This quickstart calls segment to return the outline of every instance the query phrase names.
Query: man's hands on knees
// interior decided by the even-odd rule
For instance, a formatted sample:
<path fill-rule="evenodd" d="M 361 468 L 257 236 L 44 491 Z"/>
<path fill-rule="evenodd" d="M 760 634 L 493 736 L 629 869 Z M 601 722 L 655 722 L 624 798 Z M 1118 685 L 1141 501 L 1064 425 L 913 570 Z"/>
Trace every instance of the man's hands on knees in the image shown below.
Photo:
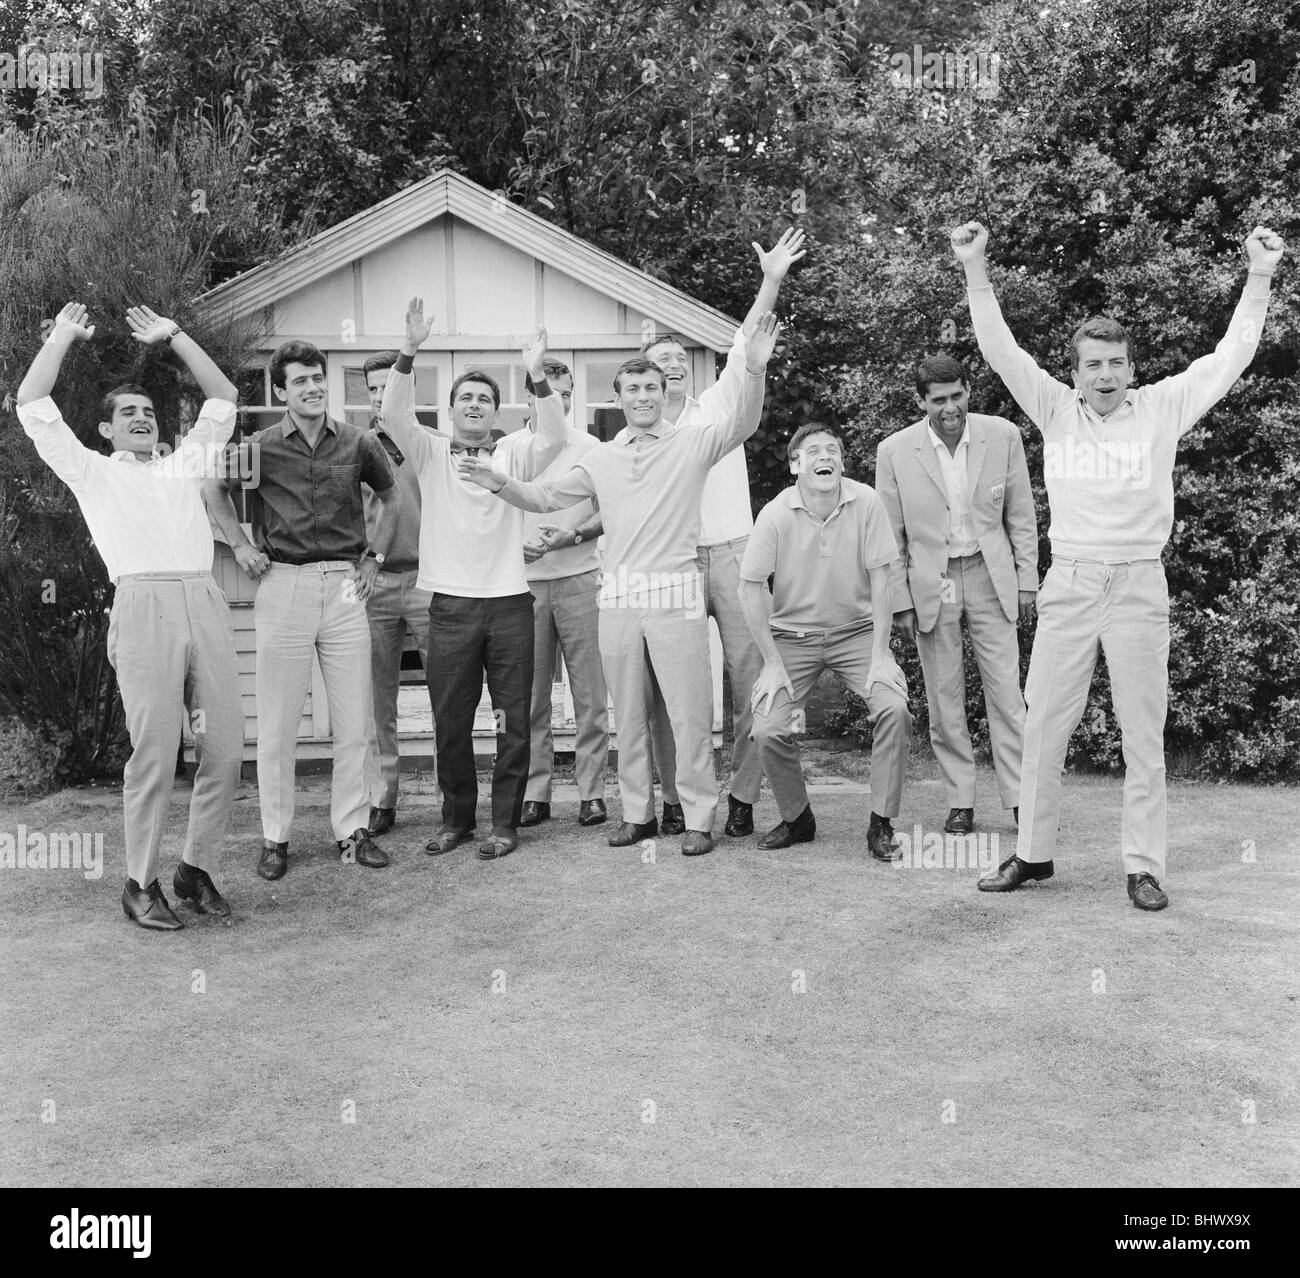
<path fill-rule="evenodd" d="M 783 688 L 793 702 L 793 685 L 782 662 L 766 661 L 754 683 L 751 698 L 751 706 L 757 713 L 766 714 L 775 701 L 776 693 Z"/>

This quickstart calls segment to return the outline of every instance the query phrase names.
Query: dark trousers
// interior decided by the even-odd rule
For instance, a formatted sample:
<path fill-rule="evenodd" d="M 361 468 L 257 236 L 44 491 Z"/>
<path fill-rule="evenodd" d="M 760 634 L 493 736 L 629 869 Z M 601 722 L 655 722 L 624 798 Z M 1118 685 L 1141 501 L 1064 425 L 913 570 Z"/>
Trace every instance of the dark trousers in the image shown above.
<path fill-rule="evenodd" d="M 434 594 L 431 602 L 427 678 L 435 729 L 438 779 L 443 796 L 443 826 L 460 831 L 476 825 L 477 784 L 473 742 L 474 719 L 486 675 L 497 728 L 497 746 L 492 785 L 492 827 L 513 829 L 518 826 L 528 778 L 530 757 L 530 707 L 534 658 L 533 596 L 527 592 L 511 597 L 479 598 Z"/>

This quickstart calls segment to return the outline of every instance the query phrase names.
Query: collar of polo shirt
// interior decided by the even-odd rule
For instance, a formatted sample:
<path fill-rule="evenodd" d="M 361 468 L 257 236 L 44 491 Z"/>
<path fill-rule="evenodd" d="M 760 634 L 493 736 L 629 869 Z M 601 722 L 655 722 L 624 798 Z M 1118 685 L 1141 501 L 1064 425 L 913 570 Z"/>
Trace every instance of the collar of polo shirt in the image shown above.
<path fill-rule="evenodd" d="M 858 494 L 856 489 L 850 486 L 852 482 L 841 474 L 840 481 L 840 492 L 836 507 L 836 511 L 849 501 L 856 500 Z M 809 509 L 803 499 L 797 483 L 786 490 L 787 504 L 793 508 Z"/>
<path fill-rule="evenodd" d="M 932 445 L 936 450 L 942 448 L 947 450 L 946 444 L 927 420 L 927 427 Z M 963 444 L 970 445 L 970 424 L 968 419 L 964 424 L 963 433 L 957 444 L 958 450 Z"/>
<path fill-rule="evenodd" d="M 1135 406 L 1135 391 L 1131 388 L 1127 389 L 1121 403 L 1105 417 L 1101 417 L 1087 402 L 1083 392 L 1076 388 L 1076 397 L 1077 403 L 1089 412 L 1099 421 L 1104 422 L 1112 420 L 1126 408 L 1132 410 Z"/>
<path fill-rule="evenodd" d="M 282 435 L 286 439 L 294 432 L 302 433 L 297 425 L 287 414 L 282 423 Z M 333 434 L 337 434 L 337 425 L 327 414 L 324 419 L 326 428 Z"/>

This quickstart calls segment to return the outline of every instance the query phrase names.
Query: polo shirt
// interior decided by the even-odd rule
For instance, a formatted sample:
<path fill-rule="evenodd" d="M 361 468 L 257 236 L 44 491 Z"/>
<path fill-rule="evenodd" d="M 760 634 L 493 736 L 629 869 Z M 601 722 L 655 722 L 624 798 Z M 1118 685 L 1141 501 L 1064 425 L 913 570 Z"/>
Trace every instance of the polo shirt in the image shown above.
<path fill-rule="evenodd" d="M 605 541 L 603 566 L 606 590 L 602 597 L 610 602 L 627 598 L 629 577 L 635 589 L 635 574 L 675 574 L 676 581 L 698 578 L 697 552 L 701 498 L 710 467 L 758 429 L 766 375 L 746 373 L 740 411 L 728 420 L 687 428 L 666 425 L 662 420 L 649 430 L 634 431 L 626 426 L 611 440 L 592 449 L 560 478 L 530 484 L 509 479 L 499 496 L 529 511 L 553 511 L 595 496 L 601 509 Z"/>
<path fill-rule="evenodd" d="M 968 557 L 979 551 L 979 543 L 974 532 L 969 486 L 970 481 L 968 473 L 970 441 L 969 421 L 965 425 L 955 452 L 950 453 L 947 446 L 927 422 L 927 429 L 947 492 L 949 511 L 949 557 Z"/>
<path fill-rule="evenodd" d="M 824 633 L 872 621 L 872 600 L 869 571 L 892 564 L 900 556 L 886 510 L 873 488 L 847 478 L 841 478 L 840 502 L 825 521 L 807 508 L 797 484 L 781 492 L 761 510 L 740 567 L 740 579 L 763 582 L 773 573 L 773 610 L 770 622 L 771 630 Z"/>
<path fill-rule="evenodd" d="M 72 491 L 111 580 L 136 573 L 212 571 L 213 537 L 201 494 L 203 480 L 224 475 L 223 449 L 237 420 L 235 403 L 219 399 L 205 400 L 195 422 L 174 453 L 141 462 L 125 451 L 109 456 L 86 447 L 76 437 L 49 396 L 17 407 L 19 420 L 44 461 Z"/>
<path fill-rule="evenodd" d="M 250 492 L 249 509 L 254 545 L 275 562 L 297 565 L 323 561 L 359 561 L 368 546 L 362 482 L 379 492 L 393 488 L 394 480 L 386 453 L 374 433 L 327 417 L 314 451 L 288 415 L 284 419 L 246 438 L 233 451 L 238 454 L 226 483 L 231 490 L 240 485 L 239 475 L 253 476 L 242 484 Z"/>
<path fill-rule="evenodd" d="M 505 504 L 490 492 L 460 477 L 451 436 L 429 431 L 419 424 L 414 413 L 413 374 L 393 367 L 386 383 L 382 409 L 385 428 L 404 452 L 418 475 L 422 508 L 417 586 L 430 592 L 470 598 L 503 598 L 528 593 L 522 549 L 524 539 L 523 512 Z M 538 430 L 518 430 L 485 447 L 492 450 L 494 467 L 520 479 L 533 479 L 564 448 L 566 427 L 559 397 L 553 394 L 538 400 Z"/>
<path fill-rule="evenodd" d="M 1052 378 L 1017 344 L 1002 315 L 991 286 L 968 287 L 971 317 L 981 352 L 1043 437 L 1045 478 L 1051 514 L 1049 536 L 1054 556 L 1116 562 L 1159 558 L 1171 532 L 1174 513 L 1173 471 L 1178 440 L 1227 392 L 1253 359 L 1267 311 L 1269 282 L 1263 275 L 1251 274 L 1225 334 L 1213 353 L 1195 360 L 1184 372 L 1127 392 L 1121 404 L 1103 419 L 1086 403 L 1081 392 Z"/>

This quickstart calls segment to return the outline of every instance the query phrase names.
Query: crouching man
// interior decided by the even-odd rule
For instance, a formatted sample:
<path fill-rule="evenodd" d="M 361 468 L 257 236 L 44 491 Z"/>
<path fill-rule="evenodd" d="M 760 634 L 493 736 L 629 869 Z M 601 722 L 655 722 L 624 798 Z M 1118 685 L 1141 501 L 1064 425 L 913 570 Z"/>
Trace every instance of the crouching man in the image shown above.
<path fill-rule="evenodd" d="M 805 702 L 824 669 L 834 669 L 846 687 L 866 699 L 872 727 L 870 853 L 877 860 L 894 861 L 892 821 L 899 813 L 913 725 L 905 678 L 888 648 L 892 625 L 891 567 L 899 553 L 885 508 L 871 487 L 843 477 L 843 440 L 836 430 L 813 422 L 798 429 L 787 450 L 796 483 L 768 503 L 758 517 L 740 569 L 740 603 L 765 662 L 753 690 L 753 736 L 776 799 L 782 821 L 759 840 L 759 848 L 775 849 L 813 840 L 816 825 L 801 772 L 794 734 L 802 729 Z"/>

